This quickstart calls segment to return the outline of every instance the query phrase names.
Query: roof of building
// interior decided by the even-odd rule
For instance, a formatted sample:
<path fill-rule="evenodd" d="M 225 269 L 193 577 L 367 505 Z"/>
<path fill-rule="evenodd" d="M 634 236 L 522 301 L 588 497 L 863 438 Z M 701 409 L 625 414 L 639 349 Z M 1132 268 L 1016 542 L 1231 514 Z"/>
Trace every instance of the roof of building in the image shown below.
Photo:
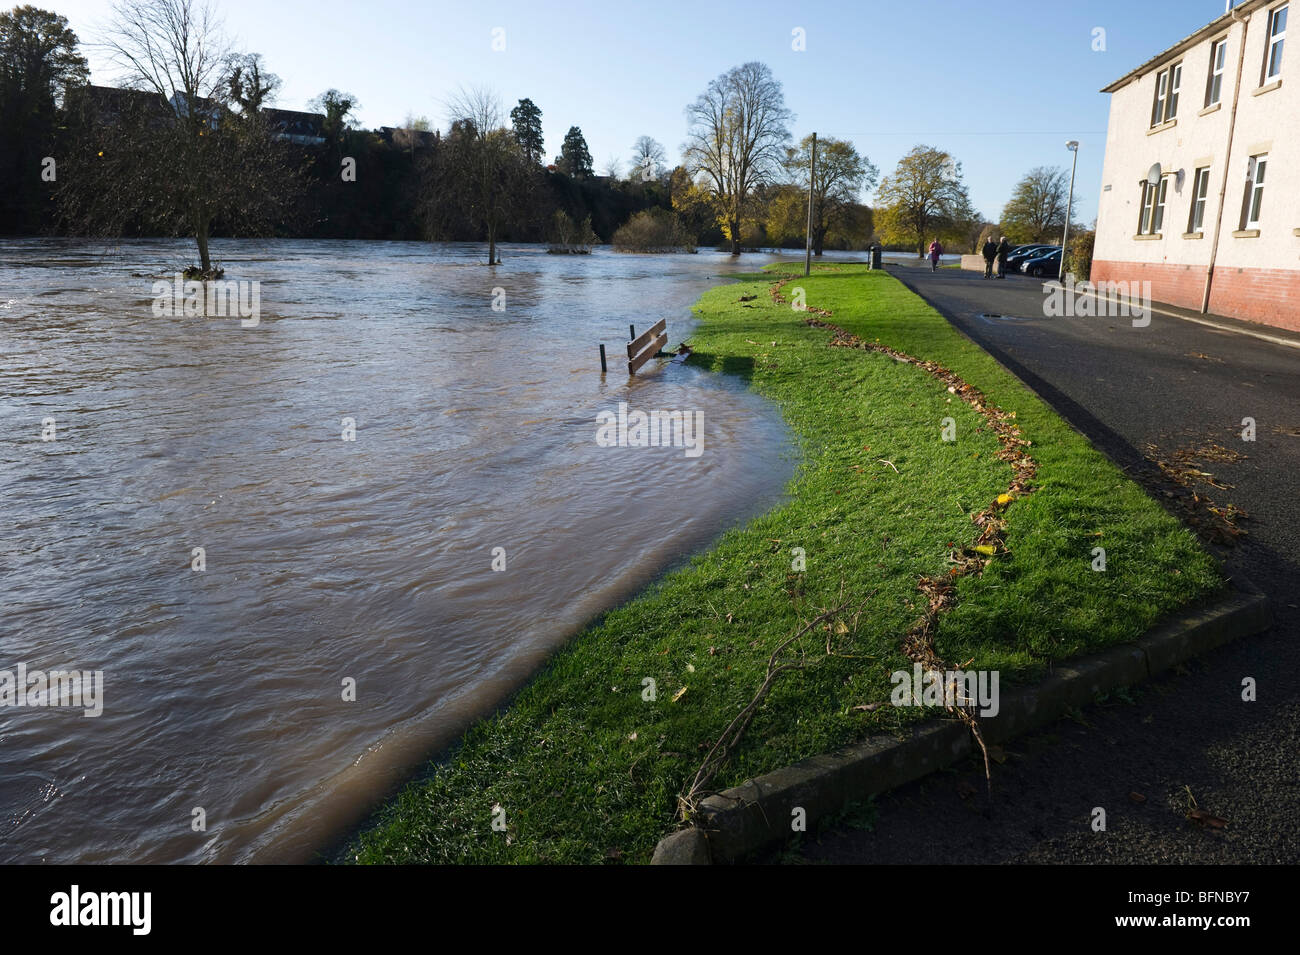
<path fill-rule="evenodd" d="M 271 120 L 277 120 L 323 124 L 326 117 L 320 113 L 265 107 L 262 112 Z"/>
<path fill-rule="evenodd" d="M 1101 90 L 1104 93 L 1113 93 L 1149 72 L 1166 61 L 1175 57 L 1229 26 L 1235 18 L 1244 13 L 1250 13 L 1276 0 L 1245 0 L 1238 3 L 1229 11 L 1195 32 L 1152 58 Z"/>

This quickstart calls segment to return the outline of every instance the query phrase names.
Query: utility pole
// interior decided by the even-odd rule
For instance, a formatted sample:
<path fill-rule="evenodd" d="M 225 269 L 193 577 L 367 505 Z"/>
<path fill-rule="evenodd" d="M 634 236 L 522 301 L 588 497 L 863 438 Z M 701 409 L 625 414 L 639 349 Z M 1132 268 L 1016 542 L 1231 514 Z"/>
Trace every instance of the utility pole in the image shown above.
<path fill-rule="evenodd" d="M 814 131 L 812 135 L 811 157 L 806 244 L 805 277 L 809 276 L 811 268 L 812 245 L 813 208 L 815 189 L 816 156 L 817 144 L 817 135 Z"/>

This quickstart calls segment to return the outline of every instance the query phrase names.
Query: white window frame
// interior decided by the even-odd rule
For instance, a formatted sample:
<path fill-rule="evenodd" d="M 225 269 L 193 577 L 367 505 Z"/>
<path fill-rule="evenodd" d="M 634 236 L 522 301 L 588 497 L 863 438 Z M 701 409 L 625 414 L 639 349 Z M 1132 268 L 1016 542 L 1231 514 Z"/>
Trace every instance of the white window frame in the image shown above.
<path fill-rule="evenodd" d="M 1163 177 L 1157 186 L 1144 181 L 1142 187 L 1141 210 L 1138 235 L 1160 235 L 1162 230 L 1167 198 L 1168 177 Z"/>
<path fill-rule="evenodd" d="M 1227 37 L 1213 43 L 1211 48 L 1209 77 L 1208 78 L 1205 105 L 1206 109 L 1222 102 L 1222 87 L 1226 64 Z"/>
<path fill-rule="evenodd" d="M 1258 229 L 1262 212 L 1262 201 L 1266 183 L 1266 176 L 1268 164 L 1268 153 L 1252 157 L 1252 171 L 1247 185 L 1246 210 L 1244 229 L 1249 230 Z"/>
<path fill-rule="evenodd" d="M 1286 21 L 1289 17 L 1288 11 L 1289 3 L 1285 3 L 1269 11 L 1268 26 L 1265 44 L 1265 53 L 1261 85 L 1264 85 L 1281 76 L 1286 32 Z M 1283 21 L 1279 31 L 1278 25 L 1279 20 Z"/>
<path fill-rule="evenodd" d="M 1151 121 L 1152 129 L 1176 119 L 1179 96 L 1181 87 L 1182 65 L 1181 61 L 1159 72 L 1156 78 L 1156 86 Z"/>
<path fill-rule="evenodd" d="M 1168 80 L 1169 76 L 1167 71 L 1161 71 L 1156 78 L 1156 86 L 1150 125 L 1153 128 L 1162 124 L 1164 114 Z"/>
<path fill-rule="evenodd" d="M 1210 167 L 1199 167 L 1195 172 L 1192 196 L 1192 202 L 1188 233 L 1193 234 L 1204 231 L 1204 217 L 1208 202 L 1208 191 L 1210 171 Z"/>

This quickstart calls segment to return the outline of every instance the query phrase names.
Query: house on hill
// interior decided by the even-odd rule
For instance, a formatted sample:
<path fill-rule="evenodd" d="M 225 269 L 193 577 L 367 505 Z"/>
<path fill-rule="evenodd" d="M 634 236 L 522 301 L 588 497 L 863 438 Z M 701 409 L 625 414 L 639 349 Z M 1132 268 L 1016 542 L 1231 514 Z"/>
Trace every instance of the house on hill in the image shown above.
<path fill-rule="evenodd" d="M 324 144 L 326 140 L 323 131 L 325 118 L 323 114 L 272 108 L 264 108 L 262 114 L 276 137 L 298 145 L 318 146 Z"/>

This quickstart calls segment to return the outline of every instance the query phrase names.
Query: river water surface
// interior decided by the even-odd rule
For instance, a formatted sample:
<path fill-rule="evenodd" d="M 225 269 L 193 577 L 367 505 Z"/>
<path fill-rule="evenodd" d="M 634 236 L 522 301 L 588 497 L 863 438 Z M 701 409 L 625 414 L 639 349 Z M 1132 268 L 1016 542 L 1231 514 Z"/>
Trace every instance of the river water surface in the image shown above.
<path fill-rule="evenodd" d="M 309 861 L 425 759 L 505 698 L 574 630 L 734 524 L 777 503 L 794 461 L 779 413 L 736 380 L 654 360 L 629 381 L 621 358 L 629 322 L 641 329 L 666 316 L 672 345 L 690 336 L 690 305 L 723 275 L 769 262 L 766 257 L 688 256 L 549 256 L 535 248 L 505 246 L 503 266 L 486 267 L 479 247 L 397 243 L 272 241 L 213 244 L 229 279 L 260 282 L 260 320 L 155 317 L 152 286 L 194 257 L 188 243 L 0 240 L 0 587 L 0 668 L 103 670 L 103 715 L 62 707 L 0 707 L 0 862 Z M 595 443 L 596 415 L 625 401 L 634 409 L 703 411 L 703 454 L 689 458 L 681 448 L 604 448 Z M 610 374 L 599 374 L 598 343 L 610 352 Z M 344 417 L 355 421 L 355 441 L 343 440 Z M 205 570 L 193 570 L 195 548 L 203 547 Z M 41 440 L 50 417 L 55 440 Z"/>

